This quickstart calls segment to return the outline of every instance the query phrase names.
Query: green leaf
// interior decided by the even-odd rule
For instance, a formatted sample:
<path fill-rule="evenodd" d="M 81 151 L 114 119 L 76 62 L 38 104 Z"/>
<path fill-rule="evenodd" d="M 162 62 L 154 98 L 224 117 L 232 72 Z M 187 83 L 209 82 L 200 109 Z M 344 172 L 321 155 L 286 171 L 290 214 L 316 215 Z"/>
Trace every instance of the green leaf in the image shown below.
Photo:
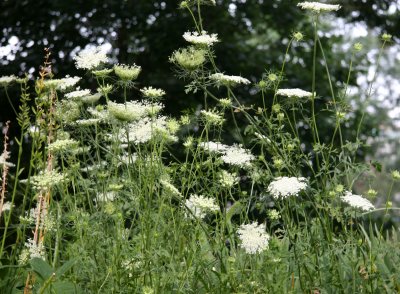
<path fill-rule="evenodd" d="M 30 260 L 30 263 L 33 270 L 44 280 L 46 280 L 50 278 L 54 272 L 51 266 L 49 265 L 44 261 L 40 258 L 34 258 Z"/>
<path fill-rule="evenodd" d="M 373 167 L 376 168 L 377 171 L 380 172 L 382 171 L 382 164 L 380 162 L 376 161 L 372 161 L 370 162 Z"/>
<path fill-rule="evenodd" d="M 75 286 L 72 282 L 71 282 L 59 281 L 57 282 L 52 283 L 51 287 L 54 292 L 52 293 L 73 294 L 77 293 Z"/>
<path fill-rule="evenodd" d="M 57 269 L 55 273 L 56 275 L 56 277 L 60 277 L 66 272 L 75 264 L 76 260 L 70 260 L 68 261 L 61 266 L 61 267 Z"/>

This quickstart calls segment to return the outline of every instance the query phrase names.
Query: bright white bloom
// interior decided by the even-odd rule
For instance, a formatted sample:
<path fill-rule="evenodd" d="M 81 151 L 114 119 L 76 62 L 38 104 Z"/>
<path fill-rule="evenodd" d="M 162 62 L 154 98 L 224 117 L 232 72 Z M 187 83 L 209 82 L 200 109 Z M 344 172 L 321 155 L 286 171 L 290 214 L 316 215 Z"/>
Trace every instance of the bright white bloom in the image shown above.
<path fill-rule="evenodd" d="M 264 223 L 259 225 L 255 222 L 249 224 L 244 224 L 239 227 L 237 231 L 238 236 L 241 242 L 240 247 L 244 249 L 246 253 L 250 254 L 254 254 L 259 253 L 267 249 L 269 244 L 270 236 L 266 232 L 266 227 Z"/>
<path fill-rule="evenodd" d="M 16 76 L 12 75 L 8 76 L 4 76 L 0 77 L 0 86 L 6 87 L 7 86 L 11 83 L 15 81 L 17 78 Z"/>
<path fill-rule="evenodd" d="M 81 78 L 76 76 L 75 77 L 65 76 L 67 77 L 61 79 L 57 79 L 45 80 L 44 82 L 44 86 L 47 88 L 52 88 L 57 90 L 64 91 L 74 86 L 79 82 Z"/>
<path fill-rule="evenodd" d="M 160 89 L 157 89 L 150 86 L 151 87 L 146 87 L 140 90 L 143 95 L 144 96 L 150 98 L 159 98 L 165 95 L 166 94 L 164 90 Z"/>
<path fill-rule="evenodd" d="M 134 64 L 131 66 L 122 64 L 120 65 L 115 65 L 114 67 L 114 71 L 117 76 L 122 80 L 125 81 L 129 81 L 136 80 L 138 76 L 141 71 L 141 67 Z"/>
<path fill-rule="evenodd" d="M 12 206 L 15 206 L 10 203 L 12 202 L 8 202 L 8 201 L 4 203 L 3 202 L 2 211 L 0 212 L 8 211 L 10 210 Z"/>
<path fill-rule="evenodd" d="M 79 98 L 90 95 L 90 90 L 88 89 L 81 90 L 77 89 L 78 90 L 65 94 L 65 97 L 70 99 L 73 98 Z"/>
<path fill-rule="evenodd" d="M 89 70 L 93 69 L 97 67 L 102 63 L 106 63 L 108 61 L 108 57 L 106 55 L 105 51 L 100 47 L 95 47 L 97 48 L 92 48 L 84 50 L 78 53 L 73 59 L 74 59 L 76 64 L 76 68 L 81 69 L 85 69 Z"/>
<path fill-rule="evenodd" d="M 342 201 L 346 202 L 347 203 L 351 206 L 355 208 L 358 208 L 364 211 L 372 210 L 375 209 L 374 205 L 368 200 L 359 195 L 352 194 L 351 192 L 347 191 L 346 191 L 345 195 L 341 197 Z"/>
<path fill-rule="evenodd" d="M 135 121 L 140 119 L 144 117 L 149 114 L 154 115 L 162 109 L 162 104 L 152 104 L 135 101 L 132 101 L 124 103 L 117 103 L 110 101 L 108 103 L 108 110 L 116 119 L 124 121 Z"/>
<path fill-rule="evenodd" d="M 255 159 L 254 155 L 251 154 L 249 150 L 243 148 L 237 145 L 233 145 L 235 146 L 231 146 L 224 151 L 224 155 L 221 158 L 225 163 L 233 165 L 240 167 L 247 167 L 251 165 L 251 161 Z"/>
<path fill-rule="evenodd" d="M 120 155 L 118 159 L 119 159 L 120 163 L 117 165 L 121 165 L 122 163 L 127 165 L 132 164 L 137 160 L 137 154 L 135 153 L 129 155 L 127 152 L 124 152 L 124 154 Z"/>
<path fill-rule="evenodd" d="M 90 118 L 88 119 L 84 119 L 76 120 L 75 123 L 76 125 L 85 126 L 92 126 L 97 124 L 101 122 L 101 120 L 97 118 Z"/>
<path fill-rule="evenodd" d="M 110 117 L 109 112 L 109 111 L 99 108 L 88 107 L 87 110 L 93 117 L 102 121 L 108 121 Z"/>
<path fill-rule="evenodd" d="M 312 93 L 296 88 L 294 89 L 280 89 L 277 91 L 277 95 L 289 97 L 305 98 L 313 96 L 312 95 Z"/>
<path fill-rule="evenodd" d="M 94 93 L 96 94 L 81 97 L 78 99 L 84 103 L 88 104 L 92 104 L 96 102 L 102 97 L 102 93 Z"/>
<path fill-rule="evenodd" d="M 62 140 L 57 140 L 49 145 L 48 147 L 48 151 L 57 153 L 58 152 L 70 152 L 77 148 L 79 144 L 79 142 L 75 140 L 71 139 L 64 139 Z"/>
<path fill-rule="evenodd" d="M 111 191 L 110 192 L 100 193 L 97 194 L 96 199 L 97 202 L 103 202 L 101 203 L 107 202 L 111 202 L 115 200 L 117 196 L 115 192 Z"/>
<path fill-rule="evenodd" d="M 310 10 L 317 13 L 323 12 L 336 11 L 340 9 L 341 7 L 340 5 L 336 5 L 326 4 L 318 2 L 301 2 L 296 5 L 306 10 Z"/>
<path fill-rule="evenodd" d="M 48 171 L 47 170 L 44 172 L 42 172 L 35 176 L 31 176 L 31 182 L 34 188 L 38 190 L 42 190 L 47 189 L 63 182 L 66 180 L 65 175 L 61 174 L 54 170 Z"/>
<path fill-rule="evenodd" d="M 192 217 L 194 216 L 201 219 L 205 217 L 208 212 L 212 212 L 217 211 L 219 210 L 219 206 L 216 204 L 214 199 L 205 197 L 201 195 L 193 194 L 192 194 L 189 199 L 188 198 L 185 202 L 186 207 L 190 210 L 192 214 L 188 213 L 187 212 L 187 216 Z"/>
<path fill-rule="evenodd" d="M 223 85 L 234 86 L 238 84 L 250 84 L 250 81 L 247 79 L 239 76 L 235 76 L 225 75 L 221 73 L 215 73 L 210 76 L 210 79 L 215 81 L 218 83 L 216 84 Z"/>
<path fill-rule="evenodd" d="M 285 198 L 291 196 L 297 196 L 299 192 L 307 188 L 307 186 L 306 179 L 302 177 L 298 178 L 294 177 L 278 177 L 278 178 L 271 182 L 268 187 L 267 190 L 271 193 L 274 198 Z"/>
<path fill-rule="evenodd" d="M 210 46 L 219 41 L 218 38 L 217 34 L 210 34 L 212 35 L 207 34 L 207 32 L 203 30 L 200 35 L 198 32 L 184 32 L 183 37 L 187 42 L 198 45 L 205 45 Z"/>
<path fill-rule="evenodd" d="M 228 149 L 229 147 L 230 146 L 221 143 L 219 142 L 214 142 L 210 141 L 208 142 L 200 142 L 198 146 L 209 152 L 221 153 Z"/>
<path fill-rule="evenodd" d="M 30 259 L 36 258 L 40 258 L 44 260 L 45 253 L 43 243 L 36 244 L 34 240 L 32 239 L 28 239 L 28 240 L 25 244 L 25 245 L 29 252 Z"/>
<path fill-rule="evenodd" d="M 157 118 L 150 118 L 146 117 L 133 123 L 129 124 L 127 128 L 128 134 L 126 129 L 122 129 L 119 134 L 119 140 L 124 143 L 129 143 L 129 142 L 137 144 L 145 143 L 158 136 L 170 140 L 175 141 L 178 139 L 170 133 L 167 128 L 167 117 L 161 116 Z"/>

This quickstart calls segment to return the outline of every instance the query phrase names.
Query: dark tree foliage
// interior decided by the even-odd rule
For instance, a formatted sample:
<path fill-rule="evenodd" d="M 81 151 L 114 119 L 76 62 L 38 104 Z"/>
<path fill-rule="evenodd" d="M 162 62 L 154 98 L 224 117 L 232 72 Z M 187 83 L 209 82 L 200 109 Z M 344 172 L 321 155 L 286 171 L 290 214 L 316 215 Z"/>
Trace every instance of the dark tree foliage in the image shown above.
<path fill-rule="evenodd" d="M 175 49 L 186 45 L 182 37 L 183 32 L 194 29 L 191 17 L 185 10 L 178 10 L 179 1 L 117 0 L 100 1 L 96 0 L 51 1 L 47 0 L 2 0 L 0 4 L 0 14 L 2 33 L 0 47 L 8 46 L 10 41 L 18 39 L 18 43 L 11 54 L 1 58 L 0 75 L 30 73 L 36 74 L 43 59 L 43 47 L 49 47 L 53 54 L 53 69 L 57 77 L 84 74 L 75 68 L 72 56 L 88 44 L 112 44 L 112 61 L 127 64 L 135 63 L 142 66 L 143 70 L 138 81 L 139 85 L 161 87 L 168 92 L 167 110 L 176 115 L 185 108 L 196 108 L 203 99 L 200 94 L 185 95 L 184 88 L 185 82 L 173 76 L 168 58 Z M 311 86 L 312 40 L 312 29 L 308 18 L 296 5 L 299 1 L 282 0 L 234 1 L 217 1 L 216 7 L 204 7 L 202 12 L 205 20 L 205 28 L 211 33 L 217 32 L 222 42 L 215 46 L 218 67 L 228 74 L 243 75 L 254 82 L 258 81 L 266 70 L 279 70 L 291 32 L 302 31 L 306 37 L 305 42 L 298 46 L 294 46 L 289 54 L 291 64 L 286 69 L 283 87 L 298 87 L 307 89 Z M 396 13 L 388 15 L 386 12 L 393 1 L 385 0 L 353 0 L 351 1 L 336 1 L 344 7 L 337 14 L 353 21 L 362 21 L 371 26 L 393 34 L 397 39 L 399 30 L 398 13 L 398 3 Z M 334 38 L 323 38 L 322 42 L 326 47 L 327 59 L 333 62 L 330 69 L 337 85 L 341 85 L 347 75 L 347 64 L 334 61 L 349 58 L 350 50 L 333 56 L 330 50 L 332 43 L 341 41 Z M 2 93 L 0 101 L 0 121 L 13 120 L 13 115 Z M 246 88 L 239 95 L 246 104 L 254 104 L 261 103 Z M 322 96 L 329 97 L 327 84 L 322 83 L 317 85 L 316 92 Z M 317 69 L 322 81 L 326 81 L 325 71 L 321 62 Z M 365 132 L 371 132 L 373 120 L 366 120 Z M 325 101 L 320 101 L 320 108 L 324 107 Z M 10 61 L 12 54 L 16 58 Z"/>

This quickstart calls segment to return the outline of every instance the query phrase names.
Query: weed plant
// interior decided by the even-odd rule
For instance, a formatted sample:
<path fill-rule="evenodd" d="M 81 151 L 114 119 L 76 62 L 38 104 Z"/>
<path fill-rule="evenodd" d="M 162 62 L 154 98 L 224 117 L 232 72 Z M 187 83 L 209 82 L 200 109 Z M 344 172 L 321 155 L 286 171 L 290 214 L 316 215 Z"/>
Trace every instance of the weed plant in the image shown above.
<path fill-rule="evenodd" d="M 372 165 L 356 161 L 357 150 L 364 144 L 360 137 L 361 118 L 356 138 L 345 138 L 342 130 L 351 117 L 347 87 L 362 44 L 356 43 L 352 48 L 347 80 L 341 89 L 333 85 L 323 43 L 318 34 L 321 14 L 340 9 L 338 5 L 304 2 L 297 5 L 308 14 L 314 30 L 313 43 L 312 83 L 301 89 L 290 88 L 284 80 L 288 52 L 305 38 L 301 32 L 292 33 L 279 72 L 268 71 L 256 82 L 237 76 L 228 75 L 216 66 L 213 48 L 220 42 L 218 34 L 207 34 L 201 14 L 202 9 L 212 9 L 213 0 L 182 1 L 179 7 L 192 14 L 195 31 L 182 34 L 189 45 L 172 52 L 169 60 L 177 77 L 185 80 L 188 99 L 195 93 L 205 98 L 201 110 L 185 112 L 181 117 L 171 117 L 163 112 L 163 100 L 169 94 L 160 89 L 142 86 L 135 82 L 142 69 L 139 65 L 109 64 L 107 55 L 99 47 L 83 51 L 75 57 L 76 66 L 97 83 L 97 90 L 77 88 L 81 77 L 54 78 L 48 49 L 38 78 L 32 83 L 28 78 L 2 77 L 0 82 L 4 89 L 20 86 L 21 92 L 19 108 L 15 110 L 22 135 L 13 139 L 19 147 L 14 164 L 8 149 L 9 139 L 6 132 L 1 158 L 2 180 L 0 211 L 1 234 L 0 253 L 0 293 L 395 293 L 400 291 L 400 255 L 398 229 L 388 229 L 375 223 L 376 215 L 385 217 L 395 210 L 388 195 L 384 207 L 376 208 L 368 198 L 377 195 L 372 189 L 364 196 L 353 194 L 354 183 L 363 174 L 374 169 Z M 237 86 L 258 91 L 260 99 L 257 105 L 245 105 L 235 93 Z M 331 121 L 330 139 L 320 137 L 321 120 Z M 317 83 L 326 83 L 331 97 L 320 97 L 315 91 Z M 325 66 L 327 81 L 319 80 L 315 73 L 317 66 Z M 316 110 L 316 101 L 328 101 L 322 113 Z M 21 160 L 22 153 L 30 153 L 30 161 L 25 167 Z M 373 88 L 372 79 L 363 108 L 368 104 Z M 381 53 L 391 36 L 383 35 Z M 400 172 L 392 171 L 393 182 L 400 179 Z M 312 142 L 303 141 L 303 133 L 311 134 Z M 224 141 L 227 134 L 236 140 L 234 144 Z M 322 65 L 316 55 L 323 57 Z"/>

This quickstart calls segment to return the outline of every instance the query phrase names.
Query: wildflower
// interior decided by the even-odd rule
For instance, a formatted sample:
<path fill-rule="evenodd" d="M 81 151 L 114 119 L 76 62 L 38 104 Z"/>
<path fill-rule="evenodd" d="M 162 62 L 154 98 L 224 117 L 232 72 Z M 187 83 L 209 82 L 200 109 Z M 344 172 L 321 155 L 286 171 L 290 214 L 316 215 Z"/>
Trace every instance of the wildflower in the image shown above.
<path fill-rule="evenodd" d="M 357 52 L 362 50 L 363 49 L 363 45 L 360 43 L 358 42 L 354 44 L 353 47 L 354 51 L 355 51 Z"/>
<path fill-rule="evenodd" d="M 107 57 L 105 52 L 104 51 L 101 47 L 94 47 L 96 48 L 92 48 L 84 50 L 78 53 L 73 59 L 75 60 L 76 68 L 79 69 L 85 69 L 90 70 L 94 69 L 100 65 L 101 63 L 105 63 L 108 61 L 108 57 Z"/>
<path fill-rule="evenodd" d="M 80 98 L 85 96 L 90 95 L 90 90 L 88 89 L 81 90 L 77 89 L 78 90 L 65 94 L 66 99 L 67 98 Z"/>
<path fill-rule="evenodd" d="M 169 58 L 170 62 L 174 63 L 187 70 L 192 71 L 196 69 L 206 61 L 206 51 L 203 49 L 198 49 L 192 46 L 191 47 L 180 49 L 173 52 L 171 57 Z"/>
<path fill-rule="evenodd" d="M 183 34 L 183 38 L 188 42 L 197 45 L 201 45 L 210 46 L 219 41 L 218 38 L 217 34 L 210 34 L 212 35 L 207 34 L 207 32 L 203 30 L 200 34 L 197 32 L 186 32 Z"/>
<path fill-rule="evenodd" d="M 160 180 L 160 182 L 164 188 L 165 189 L 176 196 L 183 197 L 183 196 L 175 186 L 173 185 L 168 181 L 164 180 Z"/>
<path fill-rule="evenodd" d="M 310 92 L 305 91 L 297 88 L 293 89 L 279 89 L 276 94 L 282 96 L 290 97 L 303 98 L 311 97 L 313 94 Z"/>
<path fill-rule="evenodd" d="M 76 76 L 75 77 L 71 77 L 67 75 L 66 77 L 61 79 L 57 79 L 45 80 L 44 83 L 44 87 L 48 89 L 54 89 L 62 91 L 64 91 L 74 86 L 79 82 L 81 78 Z"/>
<path fill-rule="evenodd" d="M 108 191 L 110 192 L 97 193 L 96 197 L 96 201 L 99 202 L 105 203 L 106 202 L 114 201 L 116 199 L 117 195 L 114 191 Z"/>
<path fill-rule="evenodd" d="M 384 33 L 381 37 L 381 39 L 385 42 L 390 42 L 392 38 L 392 35 L 390 34 Z"/>
<path fill-rule="evenodd" d="M 179 130 L 180 126 L 179 122 L 175 119 L 173 118 L 169 118 L 166 122 L 166 126 L 169 132 L 172 132 L 170 133 L 174 134 Z"/>
<path fill-rule="evenodd" d="M 9 167 L 13 167 L 15 166 L 14 164 L 7 161 L 10 157 L 10 153 L 11 152 L 4 150 L 2 154 L 0 156 L 0 168 L 3 168 L 5 166 Z"/>
<path fill-rule="evenodd" d="M 204 120 L 206 124 L 214 125 L 218 126 L 222 125 L 225 120 L 220 114 L 214 111 L 211 111 L 201 110 L 200 113 Z"/>
<path fill-rule="evenodd" d="M 61 140 L 57 140 L 49 145 L 48 147 L 48 151 L 50 152 L 59 153 L 72 151 L 72 150 L 77 148 L 79 144 L 79 142 L 75 140 L 71 139 L 65 139 Z"/>
<path fill-rule="evenodd" d="M 131 66 L 122 64 L 120 65 L 114 65 L 114 71 L 117 76 L 122 80 L 125 81 L 129 81 L 136 80 L 138 76 L 141 71 L 141 67 L 134 64 Z"/>
<path fill-rule="evenodd" d="M 294 34 L 292 35 L 294 39 L 298 42 L 302 40 L 303 40 L 304 36 L 301 32 L 294 32 L 296 33 L 292 33 Z"/>
<path fill-rule="evenodd" d="M 280 198 L 286 198 L 290 196 L 296 196 L 300 193 L 299 192 L 307 188 L 307 186 L 306 179 L 302 177 L 299 178 L 295 177 L 278 177 L 268 185 L 267 191 L 271 193 L 273 197 L 277 199 Z"/>
<path fill-rule="evenodd" d="M 108 103 L 108 111 L 117 119 L 123 121 L 133 121 L 138 120 L 142 118 L 147 115 L 149 111 L 152 107 L 152 105 L 136 101 L 132 101 L 124 103 L 117 103 L 110 101 Z"/>
<path fill-rule="evenodd" d="M 357 208 L 364 211 L 372 210 L 375 208 L 372 203 L 368 200 L 359 195 L 352 194 L 351 192 L 347 191 L 346 191 L 345 195 L 341 197 L 342 201 L 346 202 L 347 203 L 351 206 L 355 208 Z"/>
<path fill-rule="evenodd" d="M 307 2 L 302 2 L 297 4 L 297 6 L 301 8 L 301 9 L 310 10 L 313 12 L 318 13 L 325 12 L 336 11 L 340 9 L 341 7 L 340 5 L 336 5 L 326 4 L 318 2 L 311 2 L 305 1 Z"/>
<path fill-rule="evenodd" d="M 96 90 L 99 92 L 104 94 L 102 95 L 106 95 L 105 96 L 112 92 L 113 88 L 113 86 L 109 84 L 104 85 L 106 86 L 101 86 Z"/>
<path fill-rule="evenodd" d="M 232 106 L 232 100 L 228 98 L 223 98 L 219 99 L 219 104 L 224 108 L 228 108 Z"/>
<path fill-rule="evenodd" d="M 395 171 L 392 171 L 391 175 L 393 180 L 397 181 L 400 180 L 400 172 L 397 170 L 393 170 Z"/>
<path fill-rule="evenodd" d="M 36 244 L 36 242 L 32 239 L 27 239 L 29 240 L 25 243 L 25 247 L 28 249 L 29 253 L 29 258 L 31 259 L 35 258 L 39 258 L 44 260 L 45 253 L 43 243 Z"/>
<path fill-rule="evenodd" d="M 199 147 L 204 149 L 208 151 L 208 152 L 212 152 L 221 153 L 225 151 L 229 146 L 226 145 L 219 142 L 214 142 L 211 141 L 207 142 L 201 142 L 199 145 Z"/>
<path fill-rule="evenodd" d="M 268 210 L 267 214 L 269 218 L 269 219 L 274 220 L 278 220 L 280 218 L 280 214 L 279 211 L 278 211 L 275 209 L 270 209 L 272 210 Z"/>
<path fill-rule="evenodd" d="M 120 156 L 119 157 L 119 161 L 127 165 L 133 164 L 137 159 L 137 154 L 135 153 L 129 155 L 128 153 L 125 153 Z M 112 190 L 114 190 L 111 187 L 109 188 Z"/>
<path fill-rule="evenodd" d="M 189 148 L 193 146 L 194 140 L 194 138 L 190 136 L 188 137 L 187 138 L 183 144 L 183 145 L 185 148 Z"/>
<path fill-rule="evenodd" d="M 281 110 L 281 105 L 278 103 L 274 104 L 272 107 L 272 111 L 276 113 L 279 113 Z"/>
<path fill-rule="evenodd" d="M 285 116 L 284 113 L 278 113 L 277 115 L 277 119 L 280 121 L 282 121 L 283 120 Z"/>
<path fill-rule="evenodd" d="M 220 174 L 219 175 L 219 182 L 223 188 L 230 188 L 237 184 L 239 179 L 236 175 L 228 172 L 229 171 L 222 170 Z"/>
<path fill-rule="evenodd" d="M 23 248 L 25 249 L 22 249 L 18 259 L 18 264 L 21 265 L 26 265 L 29 261 L 29 250 L 27 248 Z"/>
<path fill-rule="evenodd" d="M 13 82 L 16 81 L 17 77 L 13 75 L 9 75 L 11 76 L 4 76 L 0 77 L 0 86 L 5 87 L 6 87 Z"/>
<path fill-rule="evenodd" d="M 76 125 L 83 126 L 90 126 L 97 125 L 101 120 L 97 118 L 91 118 L 87 119 L 83 119 L 77 120 L 75 122 Z"/>
<path fill-rule="evenodd" d="M 113 70 L 114 69 L 103 69 L 99 70 L 93 70 L 92 73 L 93 74 L 97 77 L 102 78 L 108 77 L 109 75 Z"/>
<path fill-rule="evenodd" d="M 190 117 L 187 115 L 182 115 L 180 119 L 180 123 L 183 125 L 189 125 L 190 123 Z"/>
<path fill-rule="evenodd" d="M 217 211 L 219 210 L 219 206 L 216 204 L 214 199 L 205 197 L 201 195 L 193 194 L 185 202 L 186 207 L 191 211 L 194 216 L 201 219 L 205 217 L 208 212 L 212 212 Z M 193 215 L 189 214 L 187 215 L 191 216 Z"/>
<path fill-rule="evenodd" d="M 64 175 L 53 170 L 49 171 L 46 170 L 45 172 L 42 172 L 37 175 L 33 176 L 32 175 L 31 182 L 33 186 L 33 187 L 37 189 L 38 190 L 44 190 L 64 182 L 66 181 L 65 175 Z"/>
<path fill-rule="evenodd" d="M 259 225 L 255 222 L 249 224 L 243 224 L 238 228 L 237 233 L 239 238 L 241 242 L 240 247 L 244 249 L 246 253 L 250 254 L 254 254 L 259 253 L 267 249 L 269 244 L 270 236 L 265 231 L 266 227 L 264 223 Z"/>
<path fill-rule="evenodd" d="M 151 87 L 146 87 L 140 90 L 143 95 L 144 96 L 148 98 L 154 99 L 156 98 L 160 98 L 166 94 L 164 90 L 160 89 L 158 89 Z"/>
<path fill-rule="evenodd" d="M 11 210 L 11 208 L 15 205 L 12 205 L 12 203 L 8 201 L 4 203 L 3 204 L 1 211 L 2 212 Z"/>
<path fill-rule="evenodd" d="M 88 104 L 92 104 L 98 101 L 102 96 L 102 94 L 100 93 L 94 93 L 96 94 L 85 96 L 80 98 L 80 102 L 81 101 L 84 103 Z"/>
<path fill-rule="evenodd" d="M 284 166 L 284 162 L 281 158 L 275 157 L 273 159 L 273 163 L 274 167 L 280 170 Z"/>
<path fill-rule="evenodd" d="M 228 148 L 224 151 L 224 155 L 221 158 L 225 163 L 233 165 L 240 167 L 248 167 L 251 165 L 251 161 L 255 159 L 255 157 L 251 154 L 249 150 L 243 148 L 237 145 L 235 145 Z"/>
<path fill-rule="evenodd" d="M 210 79 L 216 81 L 217 85 L 235 86 L 239 84 L 246 84 L 244 85 L 250 84 L 250 81 L 248 79 L 238 76 L 233 76 L 227 75 L 220 73 L 215 73 L 210 76 Z"/>
<path fill-rule="evenodd" d="M 378 192 L 377 191 L 373 189 L 369 189 L 367 192 L 368 197 L 372 198 L 372 199 L 376 197 Z"/>
<path fill-rule="evenodd" d="M 344 191 L 344 186 L 340 184 L 336 186 L 335 189 L 336 192 L 341 193 Z"/>

